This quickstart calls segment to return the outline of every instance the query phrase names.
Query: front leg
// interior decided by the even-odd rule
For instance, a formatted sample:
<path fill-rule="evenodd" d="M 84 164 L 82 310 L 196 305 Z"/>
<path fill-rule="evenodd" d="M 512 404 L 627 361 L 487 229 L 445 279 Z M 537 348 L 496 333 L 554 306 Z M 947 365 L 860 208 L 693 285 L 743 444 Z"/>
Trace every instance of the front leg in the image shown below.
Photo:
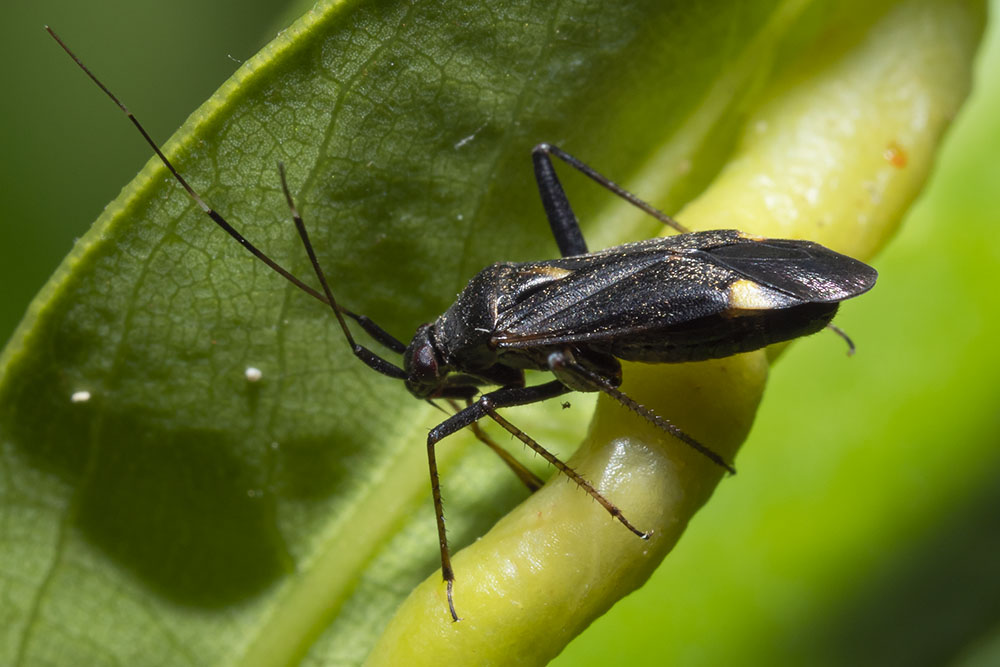
<path fill-rule="evenodd" d="M 498 404 L 504 407 L 534 403 L 566 393 L 570 390 L 557 380 L 545 384 L 528 387 L 505 387 L 483 395 L 478 400 L 443 422 L 429 432 L 427 442 L 427 452 L 432 494 L 440 548 L 442 576 L 447 585 L 447 595 L 450 613 L 454 621 L 459 620 L 453 601 L 454 575 L 450 560 L 450 554 L 447 539 L 441 494 L 439 474 L 436 461 L 435 446 L 441 439 L 477 422 L 488 414 L 486 406 L 493 404 Z"/>
<path fill-rule="evenodd" d="M 427 448 L 429 466 L 441 557 L 443 579 L 446 583 L 449 609 L 454 621 L 459 620 L 453 599 L 454 572 L 451 565 L 446 533 L 439 479 L 434 448 L 435 444 L 445 437 L 488 416 L 540 455 L 583 489 L 596 500 L 616 519 L 636 535 L 646 539 L 649 535 L 637 529 L 625 518 L 620 509 L 610 502 L 586 480 L 558 458 L 496 412 L 496 409 L 534 403 L 568 393 L 572 390 L 557 380 L 543 384 L 527 387 L 505 387 L 483 395 L 475 402 L 433 429 L 428 435 Z"/>

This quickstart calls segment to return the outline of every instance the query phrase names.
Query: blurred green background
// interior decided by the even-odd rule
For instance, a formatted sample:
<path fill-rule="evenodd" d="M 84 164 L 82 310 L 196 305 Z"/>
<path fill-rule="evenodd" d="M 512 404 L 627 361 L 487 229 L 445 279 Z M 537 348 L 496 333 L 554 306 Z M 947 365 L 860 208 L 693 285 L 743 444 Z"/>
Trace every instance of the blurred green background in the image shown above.
<path fill-rule="evenodd" d="M 1000 664 L 1000 320 L 995 276 L 1000 268 L 1000 247 L 992 223 L 1000 214 L 1000 40 L 993 25 L 986 34 L 972 97 L 954 126 L 929 186 L 891 247 L 874 262 L 882 277 L 873 293 L 847 305 L 838 321 L 858 342 L 858 356 L 847 361 L 835 336 L 819 336 L 794 346 L 776 365 L 754 432 L 739 458 L 740 475 L 726 481 L 649 584 L 619 605 L 563 653 L 560 664 L 900 664 Z M 0 327 L 6 340 L 34 294 L 74 241 L 148 158 L 148 151 L 116 110 L 76 71 L 40 29 L 45 22 L 55 26 L 140 116 L 155 137 L 165 139 L 239 64 L 262 46 L 297 10 L 276 2 L 223 0 L 210 3 L 103 2 L 93 7 L 71 2 L 15 3 L 0 26 L 3 61 L 2 141 L 3 223 L 0 227 Z"/>
<path fill-rule="evenodd" d="M 163 142 L 246 59 L 252 55 L 311 3 L 264 0 L 180 0 L 169 2 L 107 0 L 97 3 L 47 1 L 34 3 L 8 3 L 0 29 L 0 56 L 3 61 L 0 142 L 3 218 L 0 228 L 0 336 L 6 342 L 35 293 L 99 213 L 149 158 L 149 151 L 115 107 L 95 90 L 42 29 L 50 24 L 134 110 L 154 137 Z"/>

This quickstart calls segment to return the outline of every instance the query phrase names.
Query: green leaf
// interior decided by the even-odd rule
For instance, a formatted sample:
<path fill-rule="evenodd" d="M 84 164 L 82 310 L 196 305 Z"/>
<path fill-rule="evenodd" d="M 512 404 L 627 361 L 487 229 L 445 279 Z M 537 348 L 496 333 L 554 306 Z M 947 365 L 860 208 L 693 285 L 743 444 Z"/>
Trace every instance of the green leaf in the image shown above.
<path fill-rule="evenodd" d="M 438 565 L 423 440 L 441 415 L 408 396 L 400 384 L 372 373 L 351 356 L 331 315 L 248 256 L 206 218 L 153 160 L 78 244 L 37 300 L 1 358 L 0 419 L 4 462 L 1 567 L 6 584 L 0 662 L 146 663 L 255 664 L 358 662 L 366 656 L 399 601 Z M 800 52 L 827 22 L 855 37 L 878 16 L 877 8 L 853 2 L 834 13 L 802 2 L 731 3 L 728 8 L 657 2 L 583 2 L 569 5 L 373 2 L 322 3 L 250 61 L 167 143 L 166 152 L 199 192 L 261 248 L 303 277 L 310 274 L 278 187 L 276 162 L 288 164 L 291 185 L 338 298 L 403 338 L 441 312 L 474 272 L 492 261 L 542 259 L 554 252 L 532 182 L 527 151 L 539 140 L 557 143 L 666 210 L 675 210 L 703 187 L 733 151 L 745 114 L 760 99 L 773 67 Z M 504 467 L 464 435 L 440 446 L 451 541 L 456 548 L 469 542 L 526 495 Z M 649 234 L 656 228 L 571 175 L 565 180 L 594 247 Z M 574 397 L 571 410 L 537 409 L 516 412 L 518 425 L 565 455 L 590 416 L 589 401 Z M 248 366 L 263 371 L 259 383 L 245 379 Z"/>

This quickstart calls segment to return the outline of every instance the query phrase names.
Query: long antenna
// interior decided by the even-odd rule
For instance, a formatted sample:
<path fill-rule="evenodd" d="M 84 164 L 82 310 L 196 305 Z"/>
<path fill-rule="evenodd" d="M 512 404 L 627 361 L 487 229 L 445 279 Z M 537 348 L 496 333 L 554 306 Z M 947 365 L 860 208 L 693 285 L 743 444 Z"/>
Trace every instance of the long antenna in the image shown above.
<path fill-rule="evenodd" d="M 172 164 L 135 116 L 130 111 L 88 68 L 50 27 L 46 24 L 45 29 L 50 35 L 83 71 L 125 114 L 164 165 L 196 204 L 223 230 L 256 257 L 277 273 L 304 292 L 333 309 L 343 325 L 342 315 L 352 318 L 368 333 L 380 343 L 393 351 L 402 352 L 407 346 L 366 317 L 342 307 L 334 301 L 305 283 L 268 256 L 247 239 L 217 212 L 208 205 Z M 355 343 L 348 333 L 348 339 L 354 348 Z M 329 287 L 323 287 L 329 294 Z"/>
<path fill-rule="evenodd" d="M 47 24 L 44 28 L 63 49 L 88 76 L 126 115 L 158 157 L 197 205 L 223 230 L 264 263 L 302 290 L 324 303 L 330 304 L 323 295 L 302 281 L 278 264 L 254 245 L 235 229 L 217 212 L 211 208 L 175 168 L 137 119 L 129 110 L 90 70 L 69 48 Z"/>

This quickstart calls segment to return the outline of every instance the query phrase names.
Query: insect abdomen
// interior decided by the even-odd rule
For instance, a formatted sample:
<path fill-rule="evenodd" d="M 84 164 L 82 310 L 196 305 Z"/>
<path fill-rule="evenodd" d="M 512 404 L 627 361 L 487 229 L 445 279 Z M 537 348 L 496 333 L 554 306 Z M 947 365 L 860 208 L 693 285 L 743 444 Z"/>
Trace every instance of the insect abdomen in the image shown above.
<path fill-rule="evenodd" d="M 675 363 L 720 358 L 754 350 L 814 333 L 822 329 L 832 320 L 838 309 L 839 303 L 808 303 L 784 309 L 750 311 L 735 317 L 728 313 L 707 316 L 665 329 L 654 329 L 616 340 L 596 341 L 588 347 L 614 356 L 622 360 L 652 363 Z"/>

